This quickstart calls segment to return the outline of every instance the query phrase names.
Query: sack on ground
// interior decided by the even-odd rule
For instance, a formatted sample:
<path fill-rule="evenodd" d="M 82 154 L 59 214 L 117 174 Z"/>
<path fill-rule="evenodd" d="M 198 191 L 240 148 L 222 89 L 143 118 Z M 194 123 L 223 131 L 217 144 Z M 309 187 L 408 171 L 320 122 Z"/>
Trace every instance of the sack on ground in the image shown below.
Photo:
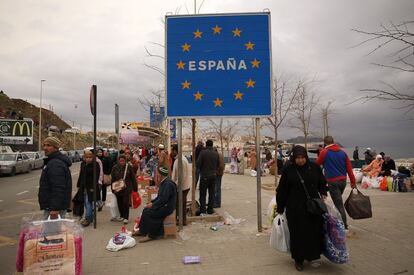
<path fill-rule="evenodd" d="M 136 243 L 135 239 L 127 234 L 123 233 L 117 233 L 115 236 L 110 239 L 106 247 L 107 250 L 113 252 L 119 251 L 119 250 L 133 247 L 137 244 Z"/>
<path fill-rule="evenodd" d="M 387 191 L 388 189 L 388 177 L 387 176 L 383 177 L 383 178 L 380 184 L 380 190 L 383 191 Z"/>
<path fill-rule="evenodd" d="M 330 214 L 324 214 L 324 224 L 323 228 L 324 232 L 324 244 L 323 255 L 329 260 L 334 263 L 338 264 L 342 264 L 348 262 L 349 258 L 349 252 L 346 245 L 346 236 L 345 229 L 344 225 L 342 221 L 336 217 Z"/>
<path fill-rule="evenodd" d="M 111 216 L 112 218 L 116 218 L 120 216 L 120 213 L 118 208 L 117 199 L 114 193 L 108 193 L 107 198 L 110 202 L 109 205 Z"/>
<path fill-rule="evenodd" d="M 252 177 L 256 177 L 257 175 L 257 171 L 253 170 L 251 170 L 250 174 Z"/>
<path fill-rule="evenodd" d="M 347 212 L 350 217 L 354 219 L 360 219 L 371 218 L 372 216 L 372 212 L 370 200 L 369 196 L 366 196 L 361 193 L 357 188 L 352 188 L 351 192 L 344 205 Z M 355 189 L 357 190 L 357 194 L 356 194 L 352 191 Z"/>
<path fill-rule="evenodd" d="M 289 231 L 286 217 L 285 213 L 283 214 L 277 214 L 273 222 L 271 235 L 270 238 L 270 246 L 275 249 L 282 252 L 288 252 L 290 249 L 290 235 Z"/>

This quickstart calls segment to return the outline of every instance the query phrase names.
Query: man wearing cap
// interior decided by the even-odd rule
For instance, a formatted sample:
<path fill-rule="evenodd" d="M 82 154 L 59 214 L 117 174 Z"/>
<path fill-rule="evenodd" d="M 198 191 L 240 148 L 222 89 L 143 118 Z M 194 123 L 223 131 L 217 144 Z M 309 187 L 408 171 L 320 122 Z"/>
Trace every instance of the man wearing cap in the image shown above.
<path fill-rule="evenodd" d="M 59 139 L 55 137 L 48 137 L 43 142 L 43 149 L 47 157 L 44 161 L 44 165 L 40 179 L 38 197 L 40 209 L 44 211 L 44 217 L 46 218 L 50 216 L 54 218 L 60 213 L 61 217 L 65 216 L 67 210 L 70 206 L 72 187 L 72 180 L 71 173 L 69 168 L 72 164 L 70 160 L 67 156 L 62 154 L 59 150 L 61 143 Z"/>
<path fill-rule="evenodd" d="M 163 223 L 164 219 L 172 213 L 176 207 L 177 191 L 176 185 L 168 176 L 169 171 L 167 167 L 159 166 L 157 170 L 157 180 L 159 183 L 159 188 L 158 193 L 156 198 L 146 205 L 142 213 L 139 227 L 139 231 L 133 235 L 144 236 L 146 237 L 142 239 L 138 242 L 147 242 L 156 239 L 160 238 L 164 234 Z"/>
<path fill-rule="evenodd" d="M 170 177 L 171 173 L 171 163 L 170 158 L 167 151 L 166 153 L 165 148 L 163 144 L 159 144 L 158 147 L 158 158 L 159 158 L 158 162 L 158 166 L 161 167 L 163 166 L 164 167 L 168 168 L 168 174 Z"/>

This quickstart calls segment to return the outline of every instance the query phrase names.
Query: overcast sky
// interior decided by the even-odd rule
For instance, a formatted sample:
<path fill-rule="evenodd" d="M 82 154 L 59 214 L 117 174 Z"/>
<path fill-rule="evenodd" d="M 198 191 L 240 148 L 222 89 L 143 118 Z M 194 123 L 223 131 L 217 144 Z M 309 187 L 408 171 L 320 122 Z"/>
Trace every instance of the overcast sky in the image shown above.
<path fill-rule="evenodd" d="M 194 1 L 141 1 L 131 0 L 115 1 L 93 0 L 49 1 L 37 0 L 1 0 L 0 5 L 0 89 L 5 91 L 10 97 L 26 99 L 33 104 L 39 105 L 40 80 L 45 79 L 43 94 L 44 106 L 53 105 L 54 111 L 68 121 L 75 120 L 77 125 L 81 123 L 84 129 L 90 128 L 92 121 L 89 109 L 89 89 L 92 84 L 98 85 L 98 129 L 111 129 L 114 124 L 114 102 L 120 105 L 120 120 L 140 121 L 149 119 L 149 114 L 142 109 L 138 100 L 163 87 L 163 79 L 160 74 L 145 67 L 144 63 L 163 66 L 162 59 L 146 57 L 145 46 L 153 52 L 162 55 L 164 50 L 150 42 L 163 43 L 164 32 L 161 20 L 167 12 L 186 14 L 193 11 Z M 382 24 L 414 19 L 414 2 L 397 0 L 341 1 L 322 0 L 304 1 L 283 1 L 205 0 L 200 13 L 256 12 L 270 9 L 272 18 L 273 67 L 275 74 L 283 74 L 293 79 L 306 76 L 315 77 L 318 81 L 314 90 L 324 101 L 335 100 L 333 107 L 334 113 L 330 118 L 330 130 L 336 139 L 346 146 L 372 147 L 398 157 L 414 157 L 413 135 L 414 131 L 413 114 L 408 116 L 388 103 L 369 102 L 363 105 L 359 104 L 345 105 L 361 94 L 360 89 L 380 87 L 380 81 L 386 81 L 404 90 L 414 85 L 412 76 L 373 66 L 371 62 L 382 62 L 387 50 L 366 56 L 377 44 L 374 43 L 352 48 L 365 38 L 350 30 L 354 28 L 375 31 Z M 301 134 L 291 129 L 281 130 L 282 139 Z M 322 123 L 316 118 L 313 127 L 315 132 L 320 131 Z M 79 107 L 75 113 L 75 103 Z"/>

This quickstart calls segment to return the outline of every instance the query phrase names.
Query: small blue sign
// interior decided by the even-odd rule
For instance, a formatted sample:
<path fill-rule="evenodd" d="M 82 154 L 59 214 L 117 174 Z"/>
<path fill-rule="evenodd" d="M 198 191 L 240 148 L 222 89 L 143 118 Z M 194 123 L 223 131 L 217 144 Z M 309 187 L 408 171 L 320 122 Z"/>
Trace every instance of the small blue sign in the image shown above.
<path fill-rule="evenodd" d="M 166 57 L 167 89 L 166 93 L 168 117 L 197 117 L 208 116 L 217 117 L 228 116 L 232 117 L 245 116 L 253 117 L 268 116 L 272 114 L 271 79 L 270 13 L 256 13 L 252 14 L 236 14 L 181 16 L 166 16 Z"/>
<path fill-rule="evenodd" d="M 150 127 L 156 128 L 160 128 L 163 120 L 165 116 L 165 111 L 164 107 L 162 107 L 150 106 Z"/>

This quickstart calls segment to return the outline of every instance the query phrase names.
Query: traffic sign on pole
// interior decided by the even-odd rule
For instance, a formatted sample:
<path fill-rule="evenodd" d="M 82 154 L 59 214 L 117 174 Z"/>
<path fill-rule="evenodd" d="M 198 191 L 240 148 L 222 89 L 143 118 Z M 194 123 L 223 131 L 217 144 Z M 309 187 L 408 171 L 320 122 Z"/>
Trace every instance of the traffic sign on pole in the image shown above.
<path fill-rule="evenodd" d="M 226 117 L 264 117 L 272 114 L 271 78 L 272 74 L 271 67 L 270 12 L 264 13 L 228 14 L 177 16 L 166 16 L 166 105 L 168 117 Z"/>

